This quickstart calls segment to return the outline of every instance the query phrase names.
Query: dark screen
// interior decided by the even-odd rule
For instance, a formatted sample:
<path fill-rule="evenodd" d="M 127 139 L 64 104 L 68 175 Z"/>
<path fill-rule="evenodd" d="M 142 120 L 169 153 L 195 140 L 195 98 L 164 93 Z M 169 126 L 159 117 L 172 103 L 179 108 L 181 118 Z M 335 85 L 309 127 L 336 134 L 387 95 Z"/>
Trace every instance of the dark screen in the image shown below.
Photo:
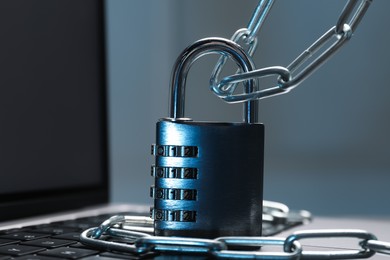
<path fill-rule="evenodd" d="M 99 186 L 105 179 L 105 144 L 104 113 L 105 109 L 104 96 L 104 72 L 102 62 L 104 58 L 100 1 L 90 0 L 77 1 L 59 0 L 41 0 L 37 1 L 21 0 L 0 0 L 0 176 L 0 194 L 4 199 L 7 194 L 43 192 L 47 190 L 63 190 Z"/>

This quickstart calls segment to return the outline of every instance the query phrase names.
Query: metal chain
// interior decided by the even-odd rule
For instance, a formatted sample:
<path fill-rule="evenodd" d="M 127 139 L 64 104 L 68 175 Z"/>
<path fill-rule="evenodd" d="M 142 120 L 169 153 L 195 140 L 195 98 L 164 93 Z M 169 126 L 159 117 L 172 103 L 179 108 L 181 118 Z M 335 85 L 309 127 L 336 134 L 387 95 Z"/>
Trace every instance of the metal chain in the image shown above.
<path fill-rule="evenodd" d="M 182 237 L 165 237 L 153 236 L 144 232 L 133 231 L 133 227 L 140 227 L 144 225 L 146 231 L 153 225 L 153 221 L 149 217 L 129 216 L 125 217 L 121 216 L 115 216 L 104 222 L 100 227 L 91 228 L 83 232 L 80 237 L 80 241 L 84 244 L 101 249 L 129 253 L 140 256 L 151 253 L 158 254 L 204 255 L 222 259 L 317 259 L 354 259 L 369 258 L 378 253 L 390 255 L 390 243 L 377 240 L 374 235 L 364 230 L 344 229 L 306 230 L 296 232 L 286 238 L 276 237 L 221 237 L 214 239 L 184 238 Z M 329 247 L 324 251 L 306 251 L 302 246 L 300 241 L 306 239 L 317 239 L 320 238 L 350 238 L 359 239 L 358 247 L 355 249 L 329 251 Z M 263 246 L 278 246 L 282 249 L 281 252 L 267 251 Z M 118 227 L 125 222 L 129 225 L 126 230 Z M 115 237 L 114 241 L 106 240 L 107 237 Z M 245 248 L 245 250 L 239 250 L 236 248 Z M 121 237 L 123 240 L 118 242 Z M 261 251 L 257 248 L 262 247 Z"/>
<path fill-rule="evenodd" d="M 225 56 L 221 57 L 213 71 L 210 79 L 211 89 L 215 94 L 225 101 L 231 103 L 245 102 L 251 100 L 261 99 L 287 93 L 305 80 L 317 69 L 327 61 L 351 38 L 361 20 L 365 14 L 372 0 L 349 0 L 345 6 L 335 25 L 325 33 L 295 59 L 291 64 L 286 67 L 269 67 L 255 70 L 245 73 L 238 72 L 234 75 L 225 77 L 219 82 L 216 81 L 227 59 Z M 243 39 L 245 43 L 249 46 L 248 54 L 252 55 L 256 49 L 257 41 L 256 34 L 262 25 L 274 1 L 268 1 L 260 0 L 256 9 L 247 28 L 240 29 L 233 35 L 232 41 L 237 41 Z M 238 83 L 250 80 L 257 80 L 258 78 L 277 75 L 277 81 L 276 86 L 265 89 L 257 90 L 250 93 L 235 93 Z M 331 46 L 321 52 L 320 50 L 330 45 Z M 309 63 L 314 54 L 318 55 Z M 309 65 L 303 66 L 306 62 Z"/>
<path fill-rule="evenodd" d="M 331 229 L 298 231 L 285 238 L 279 237 L 268 237 L 276 232 L 264 232 L 264 226 L 273 225 L 278 233 L 290 227 L 310 221 L 311 215 L 307 211 L 292 212 L 285 204 L 264 200 L 263 205 L 263 237 L 221 237 L 214 239 L 208 239 L 153 236 L 154 222 L 150 217 L 142 216 L 114 216 L 105 221 L 98 227 L 88 229 L 81 234 L 80 240 L 83 244 L 103 250 L 124 252 L 139 256 L 158 254 L 201 255 L 223 259 L 347 259 L 368 258 L 377 253 L 390 255 L 390 243 L 377 240 L 375 236 L 367 231 L 351 229 Z M 299 241 L 318 238 L 349 238 L 358 240 L 356 249 L 329 251 L 329 247 L 324 251 L 306 251 Z M 278 247 L 279 251 L 268 250 L 268 247 Z M 259 247 L 262 247 L 260 252 Z"/>

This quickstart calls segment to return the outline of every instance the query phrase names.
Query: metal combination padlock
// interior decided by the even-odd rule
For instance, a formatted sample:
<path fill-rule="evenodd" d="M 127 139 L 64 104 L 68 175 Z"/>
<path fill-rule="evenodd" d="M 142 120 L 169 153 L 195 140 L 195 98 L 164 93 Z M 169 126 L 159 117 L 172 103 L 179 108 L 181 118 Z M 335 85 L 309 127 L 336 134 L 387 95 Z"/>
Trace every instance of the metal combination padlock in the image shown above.
<path fill-rule="evenodd" d="M 245 104 L 245 122 L 237 123 L 207 122 L 196 122 L 184 117 L 184 96 L 186 79 L 190 66 L 198 57 L 211 52 L 215 52 L 230 56 L 240 67 L 244 71 L 251 71 L 254 67 L 252 61 L 238 45 L 228 40 L 217 38 L 208 38 L 199 41 L 185 49 L 177 60 L 173 71 L 170 107 L 170 118 L 164 118 L 157 121 L 156 138 L 156 144 L 152 145 L 152 153 L 155 157 L 155 163 L 152 167 L 152 175 L 155 179 L 155 183 L 151 188 L 151 195 L 154 200 L 154 206 L 151 210 L 151 215 L 154 220 L 155 235 L 164 236 L 180 236 L 213 238 L 223 236 L 260 236 L 262 228 L 263 172 L 264 126 L 257 122 L 257 101 L 252 101 Z M 247 84 L 247 91 L 253 91 L 254 85 L 250 80 Z"/>

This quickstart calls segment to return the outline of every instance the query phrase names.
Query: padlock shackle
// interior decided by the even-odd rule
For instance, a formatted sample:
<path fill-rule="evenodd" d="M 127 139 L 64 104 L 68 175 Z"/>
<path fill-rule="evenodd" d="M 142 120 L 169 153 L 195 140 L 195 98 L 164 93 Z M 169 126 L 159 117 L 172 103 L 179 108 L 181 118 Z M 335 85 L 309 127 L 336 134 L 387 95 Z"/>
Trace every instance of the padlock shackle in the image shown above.
<path fill-rule="evenodd" d="M 244 72 L 252 71 L 255 67 L 252 60 L 240 46 L 233 41 L 222 38 L 207 38 L 199 40 L 188 47 L 181 53 L 175 63 L 171 79 L 170 118 L 175 119 L 184 118 L 185 96 L 185 89 L 187 76 L 190 68 L 194 61 L 195 61 L 202 56 L 211 53 L 217 53 L 230 56 Z M 254 123 L 258 122 L 258 100 L 253 101 L 248 101 L 244 103 L 244 114 L 245 116 L 244 121 L 247 123 Z M 248 93 L 254 91 L 255 85 L 254 80 L 248 80 L 245 91 Z"/>

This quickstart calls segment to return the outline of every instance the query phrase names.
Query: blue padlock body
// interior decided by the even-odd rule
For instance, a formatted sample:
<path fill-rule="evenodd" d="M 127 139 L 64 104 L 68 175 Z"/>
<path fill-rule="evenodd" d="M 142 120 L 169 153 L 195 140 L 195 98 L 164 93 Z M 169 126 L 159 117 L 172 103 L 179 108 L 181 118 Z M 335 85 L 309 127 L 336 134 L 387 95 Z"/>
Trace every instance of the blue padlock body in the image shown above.
<path fill-rule="evenodd" d="M 154 206 L 152 210 L 152 216 L 155 220 L 155 235 L 164 236 L 180 236 L 214 238 L 222 236 L 261 236 L 262 224 L 263 178 L 264 124 L 203 122 L 185 121 L 174 121 L 162 118 L 157 124 L 156 133 L 156 142 L 152 152 L 155 156 L 155 164 L 152 168 L 152 174 L 155 178 L 155 183 L 151 190 L 151 195 L 154 199 Z"/>

